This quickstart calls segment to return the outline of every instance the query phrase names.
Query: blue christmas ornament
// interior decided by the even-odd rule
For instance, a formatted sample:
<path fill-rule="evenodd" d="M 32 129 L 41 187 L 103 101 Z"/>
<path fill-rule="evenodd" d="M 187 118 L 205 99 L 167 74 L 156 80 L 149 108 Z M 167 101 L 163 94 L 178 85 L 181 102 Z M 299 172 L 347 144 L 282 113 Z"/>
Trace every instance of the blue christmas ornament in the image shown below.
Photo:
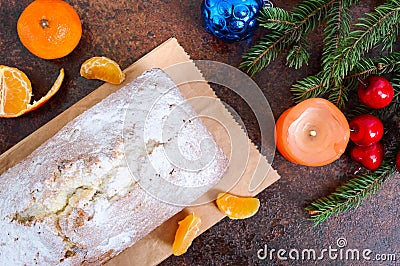
<path fill-rule="evenodd" d="M 223 41 L 229 43 L 244 40 L 252 36 L 258 25 L 256 18 L 260 10 L 264 5 L 271 8 L 272 4 L 270 1 L 256 0 L 203 0 L 201 8 L 203 22 L 207 32 L 212 34 Z"/>

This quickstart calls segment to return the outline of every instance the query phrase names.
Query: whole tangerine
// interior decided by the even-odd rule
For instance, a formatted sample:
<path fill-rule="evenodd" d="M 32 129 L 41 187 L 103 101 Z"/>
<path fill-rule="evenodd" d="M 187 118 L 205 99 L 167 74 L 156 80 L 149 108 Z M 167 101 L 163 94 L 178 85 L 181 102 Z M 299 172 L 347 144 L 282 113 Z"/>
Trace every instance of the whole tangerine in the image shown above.
<path fill-rule="evenodd" d="M 33 54 L 44 59 L 55 59 L 63 57 L 72 52 L 78 44 L 82 35 L 82 27 L 80 19 L 74 8 L 66 2 L 59 0 L 36 0 L 26 7 L 19 18 L 17 24 L 17 29 L 18 35 L 23 45 Z"/>

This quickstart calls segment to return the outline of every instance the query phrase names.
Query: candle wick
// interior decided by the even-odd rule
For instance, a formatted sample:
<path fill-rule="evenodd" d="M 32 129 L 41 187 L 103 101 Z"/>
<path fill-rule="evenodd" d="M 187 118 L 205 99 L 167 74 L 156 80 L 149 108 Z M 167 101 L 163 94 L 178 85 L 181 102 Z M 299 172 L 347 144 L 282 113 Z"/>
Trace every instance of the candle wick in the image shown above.
<path fill-rule="evenodd" d="M 318 133 L 314 130 L 311 130 L 309 133 L 310 136 L 315 137 L 317 134 Z"/>

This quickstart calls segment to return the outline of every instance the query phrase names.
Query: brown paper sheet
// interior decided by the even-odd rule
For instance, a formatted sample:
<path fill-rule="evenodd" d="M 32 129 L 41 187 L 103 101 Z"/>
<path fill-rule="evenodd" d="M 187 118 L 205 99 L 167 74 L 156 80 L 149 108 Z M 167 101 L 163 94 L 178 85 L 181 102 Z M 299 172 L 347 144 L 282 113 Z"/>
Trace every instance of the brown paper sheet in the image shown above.
<path fill-rule="evenodd" d="M 164 69 L 176 83 L 184 96 L 188 99 L 198 96 L 207 96 L 214 101 L 197 101 L 192 105 L 200 117 L 206 116 L 217 117 L 220 124 L 211 119 L 202 118 L 204 123 L 226 155 L 230 160 L 228 170 L 222 181 L 198 201 L 208 200 L 209 203 L 186 208 L 182 211 L 164 223 L 134 245 L 109 261 L 106 265 L 156 265 L 171 255 L 171 248 L 178 222 L 189 213 L 194 212 L 200 216 L 202 220 L 200 234 L 215 224 L 225 216 L 219 211 L 212 200 L 216 193 L 226 190 L 227 186 L 234 180 L 239 180 L 230 191 L 235 194 L 243 196 L 253 196 L 257 194 L 280 178 L 276 171 L 271 168 L 265 157 L 261 155 L 229 113 L 219 101 L 194 64 L 175 38 L 171 38 L 159 46 L 142 58 L 124 70 L 127 79 L 120 85 L 104 84 L 87 96 L 7 151 L 0 156 L 0 173 L 22 160 L 41 144 L 56 133 L 67 123 L 78 115 L 137 77 L 147 70 L 154 68 Z M 236 141 L 234 147 L 247 155 L 247 160 L 238 160 L 237 156 L 233 156 L 232 145 L 232 140 Z M 264 182 L 254 191 L 249 192 L 249 183 L 255 178 Z M 170 66 L 188 61 L 183 72 L 181 67 L 178 71 Z M 188 80 L 197 80 L 200 82 L 183 82 Z M 237 178 L 238 173 L 243 175 Z"/>

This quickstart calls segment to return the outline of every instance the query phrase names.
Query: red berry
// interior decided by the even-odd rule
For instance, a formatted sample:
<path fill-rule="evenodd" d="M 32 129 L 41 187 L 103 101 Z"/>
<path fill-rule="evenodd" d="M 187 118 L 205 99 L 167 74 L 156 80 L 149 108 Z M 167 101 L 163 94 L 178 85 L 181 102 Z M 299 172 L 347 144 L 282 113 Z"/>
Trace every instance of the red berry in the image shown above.
<path fill-rule="evenodd" d="M 351 120 L 349 124 L 351 132 L 350 133 L 350 139 L 356 144 L 362 146 L 367 146 L 380 141 L 383 136 L 384 132 L 384 128 L 382 123 L 380 119 L 370 114 L 362 114 L 357 116 L 356 116 Z"/>
<path fill-rule="evenodd" d="M 353 160 L 360 163 L 366 168 L 370 170 L 376 170 L 382 163 L 384 155 L 384 152 L 382 144 L 381 145 L 380 141 L 369 146 L 354 146 L 352 150 L 351 151 L 351 156 Z"/>
<path fill-rule="evenodd" d="M 361 102 L 369 107 L 377 109 L 383 108 L 390 104 L 394 96 L 394 91 L 393 87 L 389 81 L 383 77 L 375 75 L 371 75 L 364 80 L 360 85 L 358 91 L 358 95 Z"/>
<path fill-rule="evenodd" d="M 397 154 L 396 159 L 396 163 L 397 171 L 400 172 L 400 150 Z"/>

